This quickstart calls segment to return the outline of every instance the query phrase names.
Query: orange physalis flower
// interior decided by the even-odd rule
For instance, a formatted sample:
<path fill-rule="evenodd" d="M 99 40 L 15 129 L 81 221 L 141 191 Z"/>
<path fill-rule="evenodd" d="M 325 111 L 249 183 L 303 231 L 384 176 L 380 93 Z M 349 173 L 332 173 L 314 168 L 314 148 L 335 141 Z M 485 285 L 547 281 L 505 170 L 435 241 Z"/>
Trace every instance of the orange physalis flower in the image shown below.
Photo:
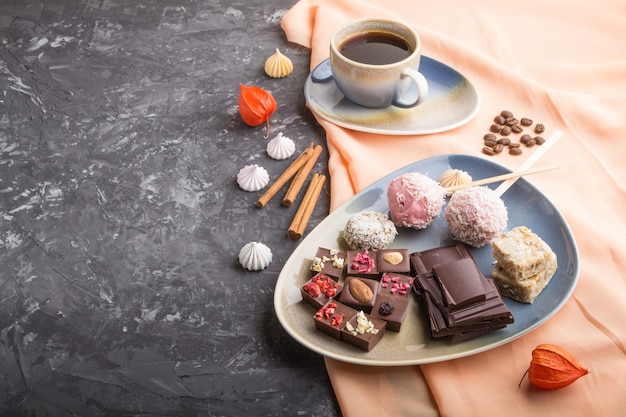
<path fill-rule="evenodd" d="M 240 93 L 238 102 L 239 106 L 240 114 L 244 122 L 251 126 L 258 126 L 265 122 L 267 125 L 267 134 L 264 138 L 268 138 L 270 133 L 270 123 L 269 118 L 277 110 L 277 102 L 271 93 L 259 87 L 253 86 L 246 86 L 240 83 Z"/>
<path fill-rule="evenodd" d="M 535 386 L 541 389 L 550 390 L 562 388 L 571 384 L 581 377 L 589 373 L 587 369 L 583 368 L 573 355 L 560 346 L 549 344 L 541 344 L 532 351 L 532 359 L 527 372 L 530 382 Z"/>

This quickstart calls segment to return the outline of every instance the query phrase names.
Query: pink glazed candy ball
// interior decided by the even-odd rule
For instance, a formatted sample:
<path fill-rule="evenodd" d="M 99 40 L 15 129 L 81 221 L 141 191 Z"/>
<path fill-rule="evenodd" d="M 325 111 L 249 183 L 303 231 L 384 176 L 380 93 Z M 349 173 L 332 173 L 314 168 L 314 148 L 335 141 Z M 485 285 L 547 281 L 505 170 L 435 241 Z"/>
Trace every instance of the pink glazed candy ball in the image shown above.
<path fill-rule="evenodd" d="M 441 212 L 446 194 L 445 190 L 439 183 L 420 173 L 413 172 L 404 174 L 393 179 L 390 184 L 387 191 L 389 209 L 391 218 L 396 226 L 420 229 L 427 227 Z"/>

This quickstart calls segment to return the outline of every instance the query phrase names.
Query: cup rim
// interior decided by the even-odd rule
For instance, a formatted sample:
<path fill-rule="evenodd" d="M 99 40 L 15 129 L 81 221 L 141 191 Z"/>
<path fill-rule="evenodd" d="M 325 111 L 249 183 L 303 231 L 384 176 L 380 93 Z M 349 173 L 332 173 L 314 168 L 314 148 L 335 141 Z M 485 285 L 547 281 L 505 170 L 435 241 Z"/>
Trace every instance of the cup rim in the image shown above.
<path fill-rule="evenodd" d="M 414 60 L 416 56 L 421 55 L 421 39 L 416 30 L 408 23 L 398 19 L 383 18 L 377 17 L 365 17 L 346 22 L 334 30 L 331 37 L 330 47 L 335 56 L 354 66 L 370 69 L 382 69 L 391 68 L 402 65 L 409 61 Z M 370 21 L 394 24 L 398 24 L 405 27 L 403 28 L 412 33 L 415 38 L 416 44 L 412 53 L 407 57 L 402 60 L 388 64 L 368 64 L 353 60 L 340 53 L 337 47 L 339 42 L 337 42 L 336 38 L 340 32 L 351 26 Z"/>

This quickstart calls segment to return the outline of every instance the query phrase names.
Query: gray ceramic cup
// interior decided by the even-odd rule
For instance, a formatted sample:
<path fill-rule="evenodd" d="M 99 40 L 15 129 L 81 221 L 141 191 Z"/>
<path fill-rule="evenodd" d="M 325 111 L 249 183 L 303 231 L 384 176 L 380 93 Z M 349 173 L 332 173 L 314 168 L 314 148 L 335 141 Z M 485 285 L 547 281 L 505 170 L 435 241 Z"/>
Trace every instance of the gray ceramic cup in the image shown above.
<path fill-rule="evenodd" d="M 333 77 L 340 91 L 351 101 L 362 106 L 370 108 L 383 108 L 393 105 L 398 107 L 407 108 L 419 105 L 426 100 L 428 93 L 428 85 L 424 76 L 418 71 L 421 55 L 421 41 L 416 31 L 408 25 L 398 21 L 380 18 L 364 18 L 349 23 L 337 29 L 331 37 L 330 50 L 330 66 Z M 342 54 L 341 49 L 346 42 L 369 33 L 380 33 L 387 34 L 400 38 L 406 42 L 410 49 L 409 56 L 396 62 L 381 64 L 374 64 L 361 62 L 350 59 Z M 416 87 L 417 96 L 405 97 L 413 83 Z"/>

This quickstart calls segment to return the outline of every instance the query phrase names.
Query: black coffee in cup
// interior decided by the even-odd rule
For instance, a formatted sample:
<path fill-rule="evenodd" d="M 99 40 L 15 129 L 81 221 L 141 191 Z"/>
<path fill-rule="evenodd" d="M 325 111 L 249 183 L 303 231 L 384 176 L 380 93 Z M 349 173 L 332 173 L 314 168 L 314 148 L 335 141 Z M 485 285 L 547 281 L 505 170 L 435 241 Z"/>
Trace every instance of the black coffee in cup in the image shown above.
<path fill-rule="evenodd" d="M 334 31 L 331 37 L 329 62 L 333 80 L 340 91 L 350 101 L 364 107 L 378 109 L 392 105 L 401 108 L 409 108 L 421 104 L 428 97 L 428 84 L 426 78 L 418 71 L 421 55 L 421 41 L 415 29 L 408 25 L 396 20 L 380 18 L 365 18 L 348 22 Z"/>
<path fill-rule="evenodd" d="M 413 51 L 408 42 L 400 37 L 390 33 L 384 32 L 364 32 L 350 37 L 342 42 L 338 49 L 343 56 L 353 61 L 371 65 L 385 65 L 390 64 L 404 60 L 411 55 Z"/>

